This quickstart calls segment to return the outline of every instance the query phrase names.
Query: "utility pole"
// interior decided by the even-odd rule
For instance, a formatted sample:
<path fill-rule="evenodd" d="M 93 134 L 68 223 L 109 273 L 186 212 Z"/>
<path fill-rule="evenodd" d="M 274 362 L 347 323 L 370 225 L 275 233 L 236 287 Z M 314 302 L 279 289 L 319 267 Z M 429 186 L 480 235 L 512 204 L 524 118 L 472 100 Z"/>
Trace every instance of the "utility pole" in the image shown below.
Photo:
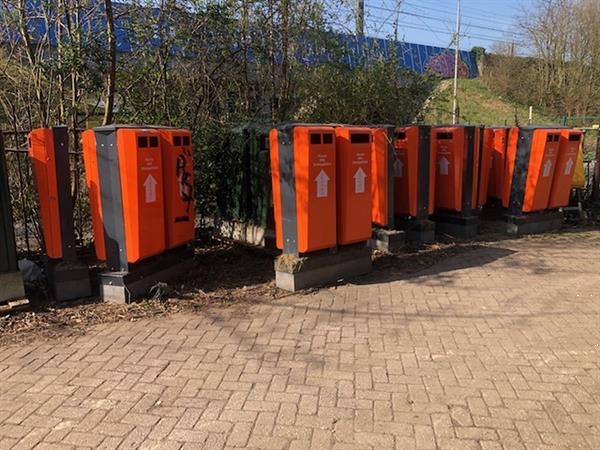
<path fill-rule="evenodd" d="M 452 123 L 457 125 L 458 119 L 458 114 L 457 95 L 458 73 L 459 52 L 460 32 L 460 0 L 457 0 L 456 30 L 454 38 L 455 44 L 454 78 L 453 93 Z"/>
<path fill-rule="evenodd" d="M 364 0 L 356 0 L 356 33 L 355 31 L 356 36 L 361 37 L 364 35 Z"/>
<path fill-rule="evenodd" d="M 398 37 L 399 19 L 401 4 L 401 0 L 396 0 L 396 12 L 394 20 L 394 43 L 396 44 L 398 41 Z"/>

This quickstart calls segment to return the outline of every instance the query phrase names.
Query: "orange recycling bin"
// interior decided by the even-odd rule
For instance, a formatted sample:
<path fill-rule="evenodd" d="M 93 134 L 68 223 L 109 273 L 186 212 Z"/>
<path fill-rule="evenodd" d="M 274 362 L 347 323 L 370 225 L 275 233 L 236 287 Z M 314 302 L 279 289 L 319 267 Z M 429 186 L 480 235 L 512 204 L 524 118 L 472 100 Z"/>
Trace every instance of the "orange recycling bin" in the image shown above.
<path fill-rule="evenodd" d="M 286 253 L 296 255 L 335 247 L 337 242 L 336 233 L 336 148 L 335 130 L 332 126 L 289 124 L 270 130 L 270 155 L 276 235 L 276 245 Z"/>
<path fill-rule="evenodd" d="M 553 209 L 561 207 L 568 206 L 572 187 L 573 179 L 581 142 L 583 138 L 583 132 L 580 130 L 562 130 L 559 140 L 559 152 L 553 179 L 548 208 Z"/>
<path fill-rule="evenodd" d="M 396 128 L 394 139 L 394 209 L 396 215 L 403 216 L 417 217 L 421 219 L 425 219 L 434 212 L 436 163 L 434 147 L 430 143 L 431 128 L 427 126 L 416 125 Z"/>
<path fill-rule="evenodd" d="M 29 153 L 32 163 L 32 167 L 38 192 L 42 230 L 47 254 L 50 259 L 61 259 L 63 255 L 62 248 L 62 239 L 58 189 L 55 153 L 55 146 L 53 130 L 49 128 L 39 128 L 32 131 L 29 135 Z"/>
<path fill-rule="evenodd" d="M 502 190 L 504 179 L 506 151 L 508 136 L 508 128 L 504 127 L 496 127 L 488 128 L 486 127 L 484 131 L 484 149 L 490 154 L 489 158 L 490 162 L 488 189 L 488 197 L 502 199 Z"/>
<path fill-rule="evenodd" d="M 165 204 L 166 246 L 169 249 L 183 245 L 193 240 L 195 236 L 195 211 L 194 190 L 193 157 L 191 133 L 186 129 L 160 129 L 164 186 Z"/>
<path fill-rule="evenodd" d="M 552 128 L 522 127 L 517 129 L 511 129 L 509 136 L 509 143 L 507 148 L 506 175 L 504 183 L 502 202 L 504 207 L 509 209 L 515 214 L 540 211 L 548 208 L 551 188 L 559 152 L 561 129 Z"/>
<path fill-rule="evenodd" d="M 92 202 L 92 210 L 96 216 L 94 229 L 96 241 L 104 242 L 105 252 L 97 251 L 99 258 L 105 257 L 109 269 L 126 271 L 129 265 L 163 252 L 166 248 L 165 229 L 165 212 L 162 158 L 160 142 L 160 132 L 155 129 L 126 126 L 106 126 L 93 129 L 95 140 L 89 132 L 83 138 L 85 162 L 88 186 L 95 186 L 99 179 L 100 189 L 91 190 L 89 195 L 97 197 Z"/>
<path fill-rule="evenodd" d="M 94 237 L 94 244 L 97 259 L 101 261 L 106 261 L 106 255 L 102 211 L 101 203 L 100 180 L 98 172 L 98 160 L 96 154 L 95 132 L 91 128 L 83 132 L 81 136 L 82 142 L 82 149 L 85 173 L 86 173 L 86 185 L 88 192 L 92 222 L 92 226 Z"/>
<path fill-rule="evenodd" d="M 392 171 L 394 163 L 394 154 L 393 141 L 394 129 L 391 127 L 374 128 L 372 134 L 371 175 L 372 223 L 385 227 L 393 225 L 394 220 L 394 180 Z"/>
<path fill-rule="evenodd" d="M 50 128 L 41 128 L 33 130 L 28 137 L 29 150 L 38 196 L 42 230 L 47 258 L 44 263 L 49 289 L 55 300 L 63 301 L 91 296 L 91 288 L 88 267 L 77 260 L 72 196 L 71 191 L 71 170 L 69 148 L 70 141 L 67 126 L 58 126 Z"/>
<path fill-rule="evenodd" d="M 372 134 L 371 129 L 362 127 L 339 127 L 335 129 L 336 139 L 337 167 L 337 204 L 338 214 L 337 218 L 338 244 L 343 245 L 361 242 L 369 240 L 372 234 L 371 209 L 371 157 Z"/>
<path fill-rule="evenodd" d="M 435 208 L 452 212 L 470 213 L 471 209 L 478 205 L 479 170 L 480 148 L 480 128 L 472 126 L 449 126 L 432 128 L 431 144 L 436 154 Z"/>

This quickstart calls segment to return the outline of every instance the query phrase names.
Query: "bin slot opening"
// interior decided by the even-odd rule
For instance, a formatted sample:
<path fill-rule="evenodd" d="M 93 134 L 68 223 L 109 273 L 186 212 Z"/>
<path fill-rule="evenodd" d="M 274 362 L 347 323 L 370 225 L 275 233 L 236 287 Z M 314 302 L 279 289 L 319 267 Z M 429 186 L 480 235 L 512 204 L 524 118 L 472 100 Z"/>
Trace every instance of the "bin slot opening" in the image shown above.
<path fill-rule="evenodd" d="M 181 137 L 179 136 L 174 136 L 173 138 L 173 142 L 175 146 L 181 146 Z"/>
<path fill-rule="evenodd" d="M 580 141 L 581 139 L 581 134 L 577 134 L 579 133 L 575 134 L 570 134 L 569 137 L 569 141 Z"/>
<path fill-rule="evenodd" d="M 395 139 L 400 140 L 405 140 L 406 138 L 406 132 L 402 131 L 399 131 L 394 133 Z"/>
<path fill-rule="evenodd" d="M 331 133 L 324 133 L 323 136 L 323 143 L 326 144 L 332 144 L 333 142 L 333 134 Z"/>
<path fill-rule="evenodd" d="M 351 144 L 362 144 L 369 143 L 370 141 L 370 134 L 366 133 L 351 133 L 350 136 L 350 140 Z"/>
<path fill-rule="evenodd" d="M 137 139 L 138 147 L 141 148 L 147 148 L 148 146 L 148 138 L 145 136 L 139 136 Z"/>
<path fill-rule="evenodd" d="M 438 132 L 437 135 L 437 139 L 440 140 L 449 140 L 453 139 L 453 133 L 451 132 Z"/>
<path fill-rule="evenodd" d="M 185 146 L 189 146 L 190 144 L 190 136 L 183 136 L 183 145 Z"/>
<path fill-rule="evenodd" d="M 149 147 L 158 147 L 158 137 L 156 136 L 150 136 L 149 139 Z"/>
<path fill-rule="evenodd" d="M 321 134 L 317 133 L 311 133 L 310 136 L 310 143 L 314 145 L 315 144 L 321 144 Z"/>

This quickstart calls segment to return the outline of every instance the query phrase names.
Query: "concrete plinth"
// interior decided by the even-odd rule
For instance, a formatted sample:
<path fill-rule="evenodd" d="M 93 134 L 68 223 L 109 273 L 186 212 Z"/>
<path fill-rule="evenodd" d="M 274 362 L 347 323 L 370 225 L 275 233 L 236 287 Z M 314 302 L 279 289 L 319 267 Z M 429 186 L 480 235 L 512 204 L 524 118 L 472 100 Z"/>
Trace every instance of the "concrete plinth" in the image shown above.
<path fill-rule="evenodd" d="M 564 221 L 564 217 L 563 213 L 557 210 L 552 210 L 519 215 L 512 215 L 508 214 L 505 216 L 506 222 L 506 233 L 513 235 L 538 234 L 560 229 Z"/>
<path fill-rule="evenodd" d="M 6 273 L 0 273 L 0 314 L 13 312 L 25 308 L 29 306 L 29 301 L 25 296 L 24 286 L 20 272 L 10 272 Z"/>
<path fill-rule="evenodd" d="M 0 273 L 0 303 L 16 300 L 20 300 L 25 298 L 25 294 L 23 280 L 20 272 Z"/>
<path fill-rule="evenodd" d="M 417 219 L 413 218 L 397 217 L 395 221 L 395 228 L 405 231 L 405 238 L 407 242 L 413 242 L 429 244 L 435 242 L 435 231 L 436 227 L 435 222 L 428 219 Z"/>
<path fill-rule="evenodd" d="M 469 215 L 464 215 L 460 213 L 442 213 L 437 213 L 431 218 L 436 224 L 436 232 L 443 233 L 456 237 L 468 239 L 475 237 L 478 233 L 480 221 L 479 217 L 471 214 Z"/>
<path fill-rule="evenodd" d="M 351 245 L 338 247 L 335 251 L 323 251 L 300 257 L 288 254 L 281 255 L 275 261 L 276 282 L 277 288 L 293 292 L 300 290 L 325 285 L 372 272 L 371 248 L 365 243 Z"/>
<path fill-rule="evenodd" d="M 89 269 L 88 267 L 77 262 L 71 262 L 48 260 L 45 265 L 48 276 L 48 279 L 55 301 L 65 301 L 89 297 L 92 295 L 91 288 Z"/>
<path fill-rule="evenodd" d="M 100 295 L 103 301 L 114 303 L 124 304 L 148 296 L 152 287 L 162 282 L 167 282 L 178 276 L 183 275 L 193 267 L 193 248 L 187 246 L 169 251 L 131 266 L 129 271 L 125 272 L 114 271 L 101 273 L 99 277 Z"/>
<path fill-rule="evenodd" d="M 397 252 L 404 248 L 406 240 L 406 233 L 401 230 L 391 230 L 380 228 L 375 228 L 373 231 L 373 235 L 370 244 L 372 249 L 382 251 L 382 252 L 393 253 Z"/>

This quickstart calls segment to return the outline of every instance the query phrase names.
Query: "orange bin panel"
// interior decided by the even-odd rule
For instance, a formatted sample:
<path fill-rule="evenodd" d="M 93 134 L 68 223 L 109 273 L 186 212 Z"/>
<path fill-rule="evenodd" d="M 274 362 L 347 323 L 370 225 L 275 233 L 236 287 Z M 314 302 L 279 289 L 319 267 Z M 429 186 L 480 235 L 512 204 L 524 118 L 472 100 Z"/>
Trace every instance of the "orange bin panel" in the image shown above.
<path fill-rule="evenodd" d="M 46 128 L 40 128 L 32 131 L 29 135 L 29 154 L 32 162 L 32 166 L 38 192 L 42 228 L 46 252 L 49 258 L 62 259 L 62 240 L 60 220 L 59 201 L 55 158 L 54 139 L 52 129 Z"/>
<path fill-rule="evenodd" d="M 480 149 L 479 128 L 475 128 L 472 136 L 468 139 L 467 132 L 469 131 L 467 127 L 438 127 L 432 128 L 432 135 L 431 140 L 436 156 L 436 165 L 435 208 L 443 210 L 461 212 L 463 208 L 463 192 L 466 166 L 472 165 L 472 178 L 466 186 L 471 189 L 471 204 L 474 208 L 477 203 L 477 195 Z M 468 145 L 473 146 L 472 162 L 467 161 L 469 150 Z"/>
<path fill-rule="evenodd" d="M 270 131 L 270 155 L 273 191 L 276 238 L 277 246 L 285 253 L 298 254 L 336 247 L 336 153 L 335 132 L 332 127 L 316 126 L 288 125 Z"/>
<path fill-rule="evenodd" d="M 570 197 L 575 169 L 582 139 L 583 139 L 583 132 L 579 130 L 562 130 L 559 141 L 560 142 L 559 153 L 556 164 L 552 185 L 548 207 L 550 209 L 568 206 Z"/>
<path fill-rule="evenodd" d="M 512 208 L 520 207 L 521 212 L 528 212 L 541 211 L 547 208 L 559 151 L 561 130 L 541 128 L 524 127 L 515 131 L 511 130 L 507 152 L 507 175 L 510 179 L 505 180 L 503 196 L 503 206 L 508 207 L 510 202 Z M 518 132 L 518 138 L 515 137 Z"/>
<path fill-rule="evenodd" d="M 338 175 L 337 179 L 338 235 L 338 244 L 343 245 L 365 241 L 370 239 L 372 234 L 371 209 L 371 182 L 369 178 L 371 174 L 371 146 L 372 134 L 370 128 L 348 127 L 340 127 L 335 129 L 336 137 L 337 165 Z"/>
<path fill-rule="evenodd" d="M 161 140 L 163 175 L 165 190 L 165 213 L 166 235 L 166 247 L 169 249 L 177 247 L 193 241 L 195 234 L 195 211 L 194 190 L 193 157 L 191 133 L 187 130 L 179 129 L 160 129 Z"/>
<path fill-rule="evenodd" d="M 100 183 L 96 151 L 96 140 L 94 130 L 88 129 L 82 133 L 83 158 L 86 177 L 86 183 L 90 204 L 95 250 L 97 259 L 101 261 L 106 261 L 106 254 L 101 200 Z"/>
<path fill-rule="evenodd" d="M 160 135 L 157 130 L 145 129 L 117 129 L 117 144 L 120 167 L 120 174 L 126 249 L 128 261 L 133 263 L 154 255 L 162 253 L 165 249 L 165 231 L 162 158 L 160 144 Z"/>
<path fill-rule="evenodd" d="M 377 128 L 372 131 L 371 176 L 372 223 L 382 226 L 387 226 L 393 224 L 393 177 L 391 171 L 393 164 L 393 150 L 392 143 L 393 137 L 392 130 L 387 128 Z"/>
<path fill-rule="evenodd" d="M 428 215 L 433 214 L 434 210 L 436 163 L 434 149 L 426 138 L 424 149 L 419 147 L 422 145 L 419 134 L 422 127 L 418 126 L 398 127 L 395 131 L 394 148 L 394 209 L 396 215 L 415 217 L 419 216 L 419 200 L 427 189 L 427 198 L 421 199 Z M 424 131 L 429 132 L 428 126 Z"/>
<path fill-rule="evenodd" d="M 497 128 L 485 128 L 484 135 L 484 147 L 489 154 L 490 164 L 488 188 L 488 197 L 502 199 L 502 191 L 504 180 L 506 150 L 508 134 L 508 129 L 499 127 Z"/>

